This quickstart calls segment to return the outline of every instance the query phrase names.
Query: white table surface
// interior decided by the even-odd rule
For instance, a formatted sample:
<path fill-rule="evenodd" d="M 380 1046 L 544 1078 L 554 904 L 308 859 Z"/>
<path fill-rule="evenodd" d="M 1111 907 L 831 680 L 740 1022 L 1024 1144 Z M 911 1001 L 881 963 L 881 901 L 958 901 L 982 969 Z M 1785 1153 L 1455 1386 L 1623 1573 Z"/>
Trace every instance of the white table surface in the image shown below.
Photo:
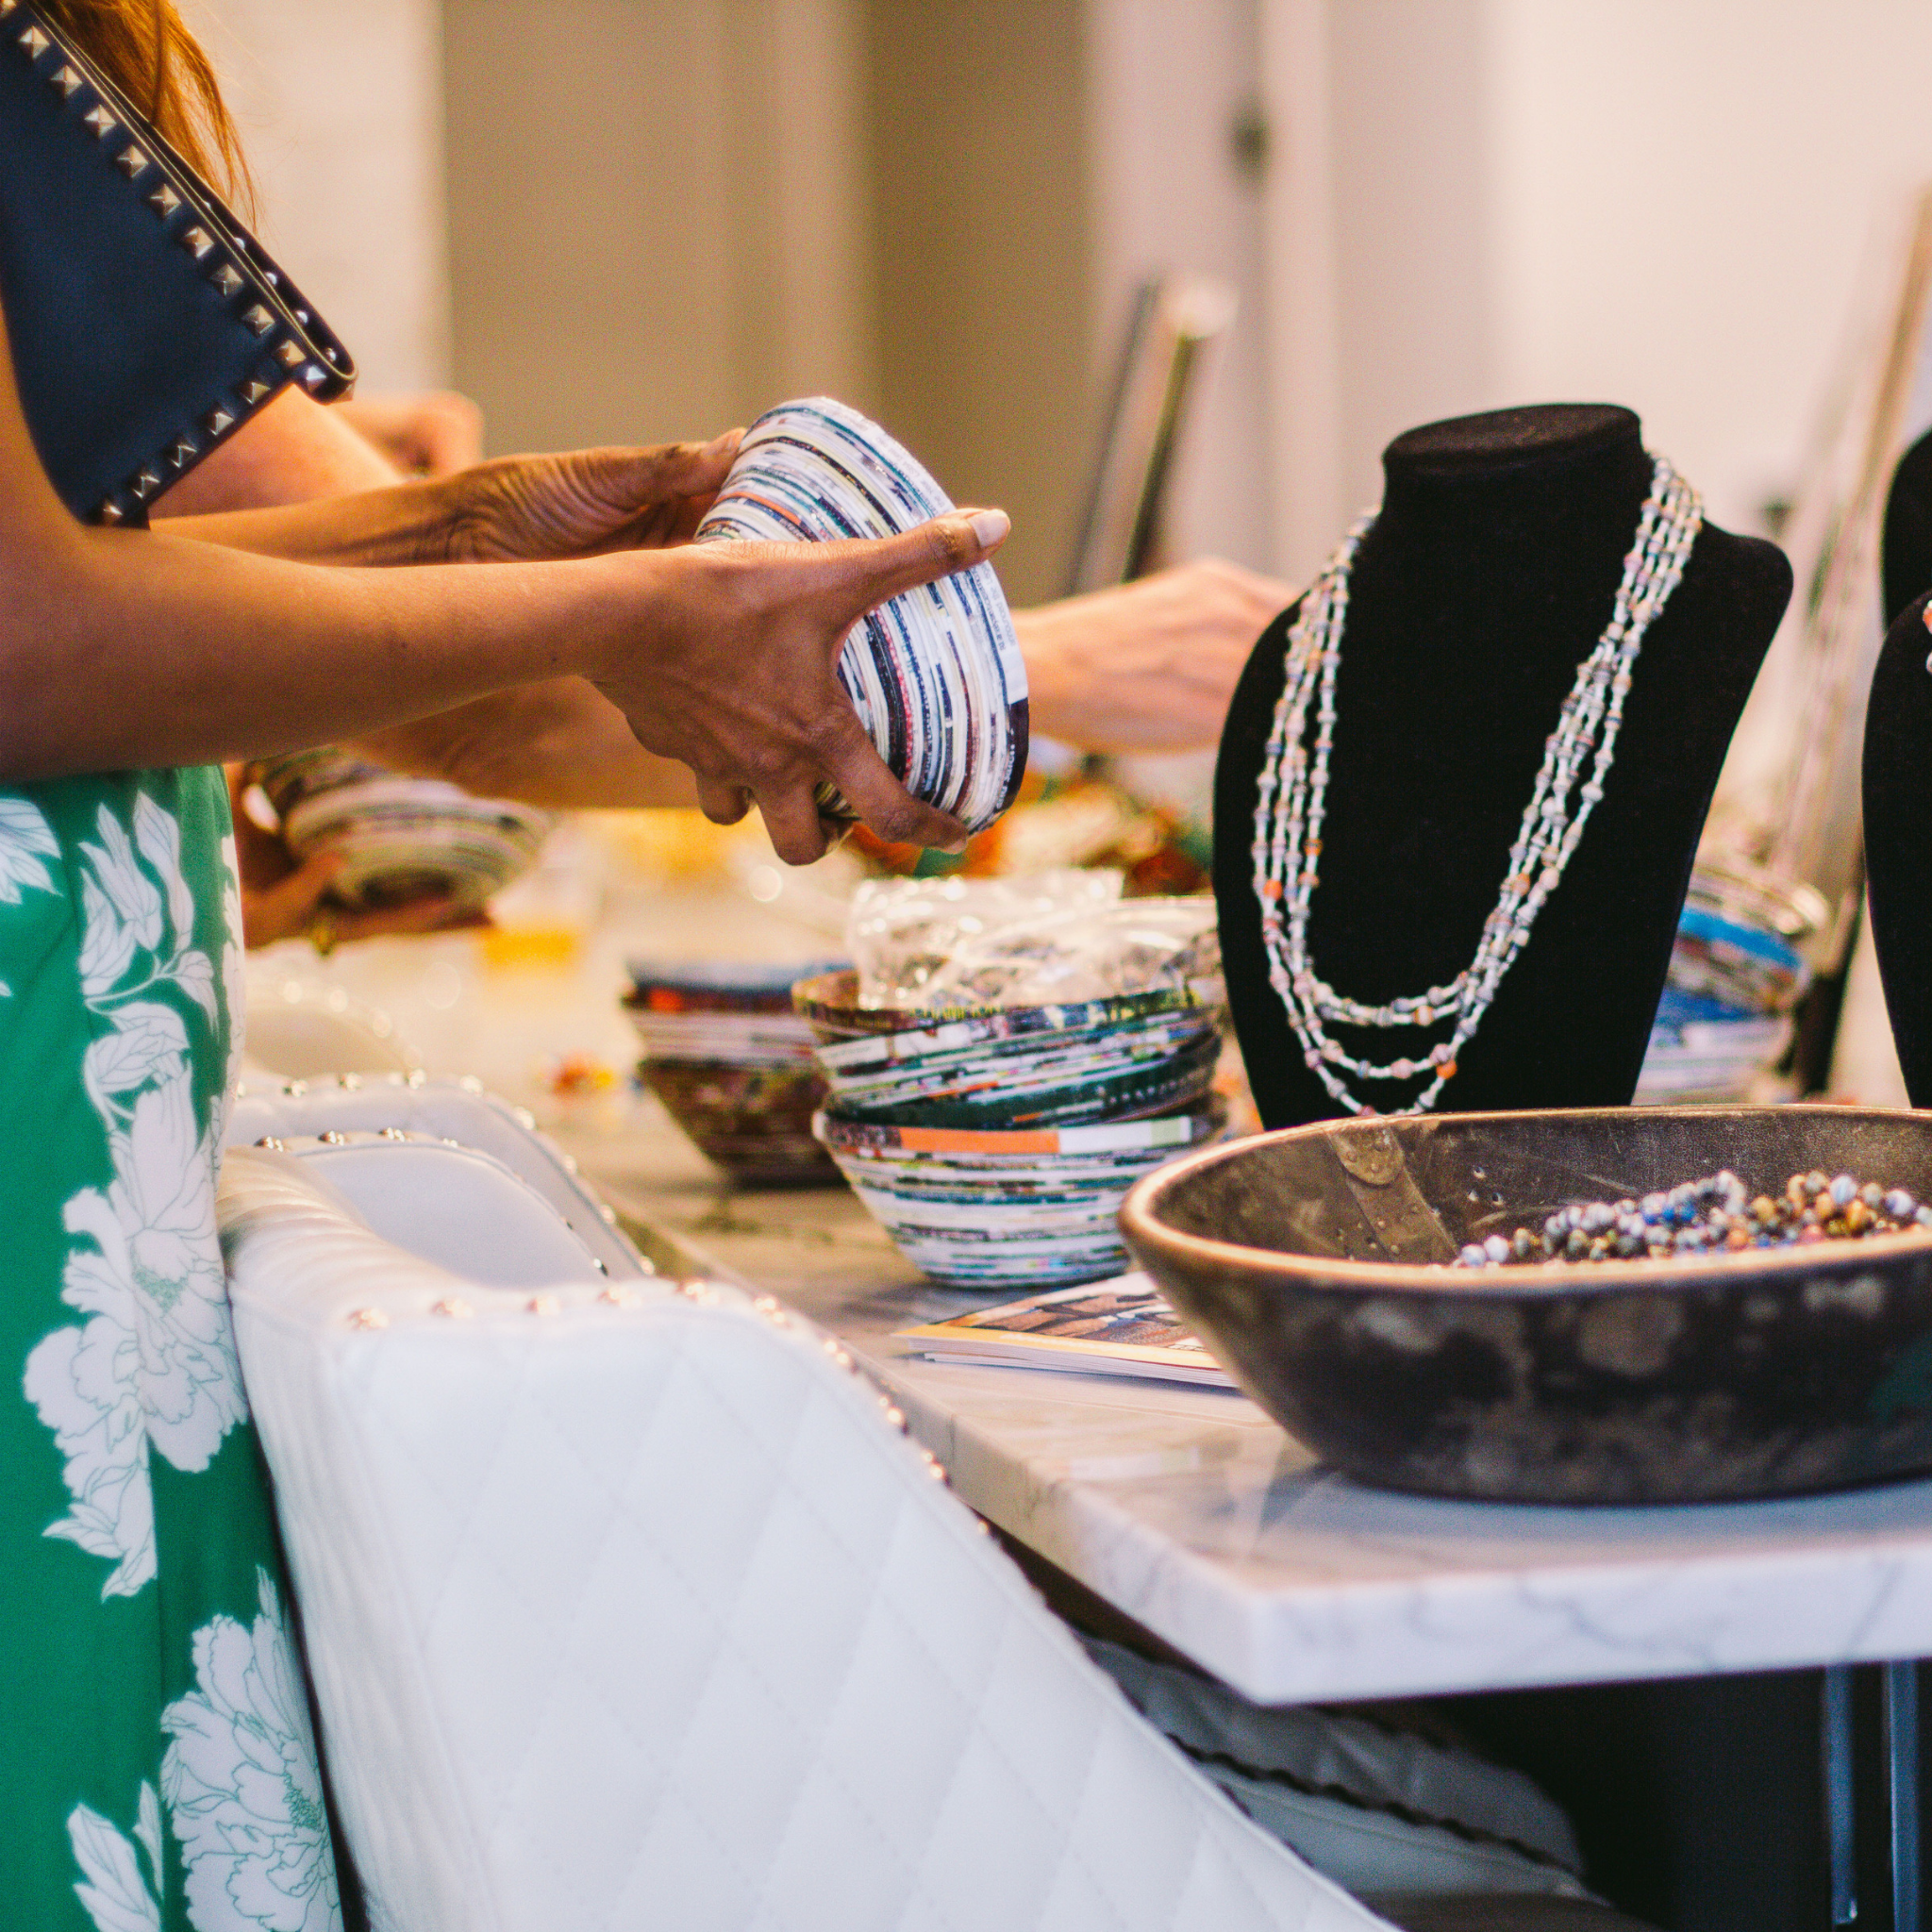
<path fill-rule="evenodd" d="M 581 1051 L 621 1066 L 635 1049 L 615 1001 L 626 935 L 608 932 L 567 972 L 492 974 L 464 938 L 345 948 L 323 968 L 288 948 L 262 964 L 271 977 L 284 962 L 393 1011 L 436 1073 L 477 1072 L 493 1088 L 532 1108 L 619 1206 L 724 1273 L 772 1290 L 842 1336 L 894 1394 L 966 1503 L 1205 1668 L 1259 1701 L 1331 1700 L 1751 1670 L 1932 1655 L 1932 1482 L 1892 1486 L 1818 1499 L 1683 1508 L 1583 1510 L 1445 1503 L 1366 1491 L 1329 1474 L 1244 1397 L 1171 1385 L 924 1362 L 891 1330 L 979 1304 L 921 1283 L 845 1191 L 732 1193 L 655 1108 L 613 1092 L 573 1107 L 550 1100 L 541 1078 L 546 1057 Z M 650 920 L 649 950 L 711 952 L 743 941 L 788 943 L 702 892 Z"/>
<path fill-rule="evenodd" d="M 668 1232 L 686 1251 L 776 1294 L 838 1334 L 891 1391 L 971 1507 L 1208 1670 L 1259 1702 L 1337 1700 L 1764 1669 L 1932 1654 L 1932 1482 L 1885 1486 L 1836 1496 L 1719 1507 L 1585 1509 L 1451 1503 L 1370 1491 L 1331 1474 L 1244 1396 L 1178 1385 L 925 1361 L 891 1331 L 984 1304 L 985 1298 L 933 1290 L 900 1261 L 853 1197 L 841 1191 L 729 1193 L 668 1126 L 575 1147 L 619 1209 Z"/>

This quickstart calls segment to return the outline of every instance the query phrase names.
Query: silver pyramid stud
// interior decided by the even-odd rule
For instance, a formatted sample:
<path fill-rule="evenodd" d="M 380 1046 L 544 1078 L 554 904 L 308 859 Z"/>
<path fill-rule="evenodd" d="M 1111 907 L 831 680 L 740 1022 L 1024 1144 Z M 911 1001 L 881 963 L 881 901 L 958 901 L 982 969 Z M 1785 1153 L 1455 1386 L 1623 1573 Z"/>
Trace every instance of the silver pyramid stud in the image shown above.
<path fill-rule="evenodd" d="M 169 459 L 177 470 L 182 468 L 199 453 L 199 446 L 190 436 L 182 435 L 169 449 Z"/>
<path fill-rule="evenodd" d="M 198 261 L 204 259 L 215 247 L 213 238 L 198 225 L 192 225 L 179 236 L 180 244 Z"/>
<path fill-rule="evenodd" d="M 244 286 L 244 279 L 230 262 L 224 261 L 210 276 L 213 284 L 224 297 L 231 297 Z"/>
<path fill-rule="evenodd" d="M 30 25 L 18 38 L 18 43 L 27 54 L 30 59 L 37 58 L 51 43 L 47 37 L 35 25 Z"/>
<path fill-rule="evenodd" d="M 156 188 L 146 198 L 148 206 L 163 219 L 169 218 L 181 205 L 180 197 L 164 182 Z"/>
<path fill-rule="evenodd" d="M 271 387 L 253 378 L 242 385 L 241 393 L 245 403 L 252 407 L 258 405 L 267 398 L 272 392 Z"/>
<path fill-rule="evenodd" d="M 98 138 L 104 140 L 116 130 L 119 124 L 104 106 L 98 104 L 82 116 L 83 124 Z"/>
<path fill-rule="evenodd" d="M 302 379 L 307 386 L 312 389 L 324 382 L 325 378 L 325 372 L 318 365 L 311 363 L 302 371 Z"/>
<path fill-rule="evenodd" d="M 0 0 L 0 20 L 4 20 L 17 10 L 19 0 Z"/>
<path fill-rule="evenodd" d="M 149 164 L 149 158 L 138 145 L 131 144 L 115 157 L 115 164 L 125 176 L 131 180 L 144 171 Z"/>
<path fill-rule="evenodd" d="M 267 335 L 275 326 L 275 318 L 265 306 L 258 303 L 243 313 L 242 320 L 258 336 Z"/>
<path fill-rule="evenodd" d="M 304 352 L 299 344 L 290 340 L 284 340 L 276 345 L 275 352 L 276 358 L 285 368 L 293 369 L 304 360 Z"/>
<path fill-rule="evenodd" d="M 217 407 L 204 420 L 204 426 L 210 437 L 219 437 L 231 427 L 236 420 L 225 408 Z"/>
<path fill-rule="evenodd" d="M 63 99 L 69 99 L 83 84 L 82 76 L 70 65 L 63 64 L 49 78 L 50 83 L 61 95 Z"/>
<path fill-rule="evenodd" d="M 138 473 L 129 485 L 129 491 L 140 501 L 144 502 L 147 497 L 161 488 L 163 479 L 158 472 L 151 465 L 146 465 Z"/>
<path fill-rule="evenodd" d="M 99 506 L 97 512 L 97 522 L 104 525 L 112 526 L 125 522 L 125 513 L 119 505 L 113 498 L 109 497 Z"/>

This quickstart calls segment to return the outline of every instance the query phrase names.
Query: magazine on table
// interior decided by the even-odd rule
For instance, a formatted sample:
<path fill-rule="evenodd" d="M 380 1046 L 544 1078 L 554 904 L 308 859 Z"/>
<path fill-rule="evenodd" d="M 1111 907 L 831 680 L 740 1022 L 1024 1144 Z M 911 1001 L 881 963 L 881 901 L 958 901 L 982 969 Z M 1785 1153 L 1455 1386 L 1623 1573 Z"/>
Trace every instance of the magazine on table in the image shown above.
<path fill-rule="evenodd" d="M 1148 1275 L 1136 1272 L 974 1311 L 944 1321 L 895 1331 L 930 1360 L 1133 1376 L 1229 1390 L 1237 1385 L 1174 1313 Z"/>

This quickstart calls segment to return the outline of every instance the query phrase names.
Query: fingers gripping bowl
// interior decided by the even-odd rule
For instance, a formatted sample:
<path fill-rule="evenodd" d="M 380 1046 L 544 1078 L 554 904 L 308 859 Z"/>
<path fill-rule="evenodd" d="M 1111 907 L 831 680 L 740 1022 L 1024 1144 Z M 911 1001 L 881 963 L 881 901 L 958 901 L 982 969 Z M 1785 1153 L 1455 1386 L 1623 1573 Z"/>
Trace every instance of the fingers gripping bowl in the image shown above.
<path fill-rule="evenodd" d="M 909 791 L 979 832 L 1011 805 L 1024 773 L 1028 737 L 1026 675 L 1002 589 L 991 565 L 982 563 L 891 599 L 852 630 L 840 658 L 836 674 L 880 757 Z M 747 431 L 717 499 L 699 525 L 694 541 L 818 541 L 895 536 L 953 509 L 950 500 L 915 458 L 877 425 L 836 400 L 816 398 L 781 405 L 759 418 Z M 828 816 L 851 818 L 851 808 L 827 786 L 819 800 Z"/>
<path fill-rule="evenodd" d="M 1770 1108 L 1592 1109 L 1318 1123 L 1191 1154 L 1136 1185 L 1121 1210 L 1126 1244 L 1255 1401 L 1334 1467 L 1370 1485 L 1443 1495 L 1553 1504 L 1711 1501 L 1823 1490 L 1932 1470 L 1932 1239 L 1922 1232 L 1719 1256 L 1472 1271 L 1448 1267 L 1459 1248 L 1582 1200 L 1645 1193 L 1725 1166 L 1761 1192 L 1809 1168 L 1871 1175 L 1923 1195 L 1932 1184 L 1932 1115 L 1824 1107 Z"/>

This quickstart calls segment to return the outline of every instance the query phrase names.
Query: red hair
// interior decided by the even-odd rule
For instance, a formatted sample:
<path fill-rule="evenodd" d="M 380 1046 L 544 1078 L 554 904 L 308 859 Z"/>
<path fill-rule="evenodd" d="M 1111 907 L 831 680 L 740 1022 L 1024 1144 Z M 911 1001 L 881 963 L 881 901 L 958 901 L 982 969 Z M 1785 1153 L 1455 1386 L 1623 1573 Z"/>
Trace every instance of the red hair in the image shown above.
<path fill-rule="evenodd" d="M 218 190 L 246 204 L 252 199 L 252 185 L 234 125 L 225 106 L 214 68 L 170 0 L 39 0 L 50 22 L 69 35 L 175 147 Z"/>

